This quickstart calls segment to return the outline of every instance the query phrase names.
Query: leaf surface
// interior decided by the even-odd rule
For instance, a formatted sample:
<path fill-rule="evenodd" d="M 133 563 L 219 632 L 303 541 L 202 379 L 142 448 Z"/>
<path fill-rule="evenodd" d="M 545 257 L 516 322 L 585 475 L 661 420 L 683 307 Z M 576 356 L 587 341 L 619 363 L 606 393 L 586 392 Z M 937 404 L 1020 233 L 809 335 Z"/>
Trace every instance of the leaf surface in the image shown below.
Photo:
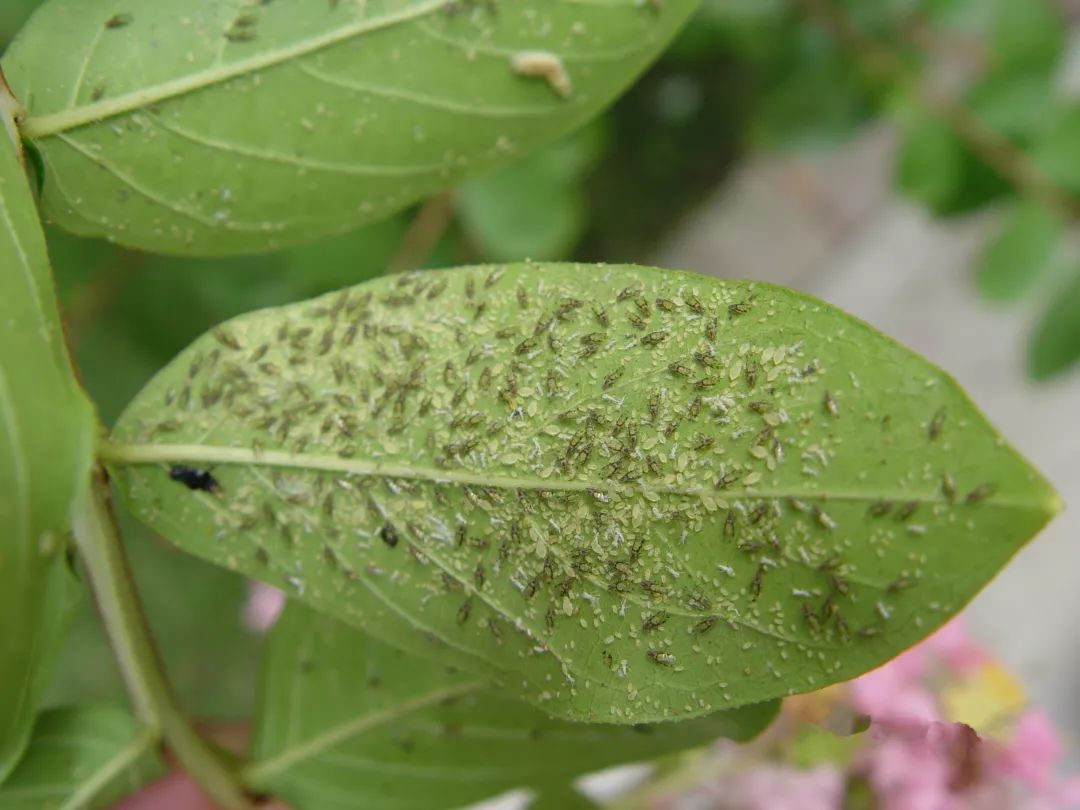
<path fill-rule="evenodd" d="M 267 251 L 378 220 L 466 177 L 521 156 L 571 130 L 602 109 L 652 61 L 695 8 L 694 0 L 640 3 L 635 0 L 529 0 L 448 3 L 444 0 L 277 0 L 272 3 L 222 3 L 209 0 L 130 0 L 119 14 L 113 0 L 49 0 L 22 31 L 5 58 L 4 69 L 30 114 L 22 129 L 37 145 L 45 162 L 44 207 L 64 228 L 159 252 L 210 255 Z"/>
<path fill-rule="evenodd" d="M 69 605 L 70 576 L 63 553 L 73 505 L 88 482 L 94 426 L 92 409 L 75 380 L 66 353 L 43 237 L 30 189 L 4 127 L 0 125 L 0 528 L 0 616 L 4 616 L 4 629 L 0 636 L 0 780 L 13 767 L 27 740 L 41 694 L 47 683 Z"/>
<path fill-rule="evenodd" d="M 1037 326 L 1029 347 L 1028 369 L 1031 376 L 1038 380 L 1045 380 L 1062 373 L 1075 366 L 1080 359 L 1080 271 L 1076 276 L 1058 291 Z"/>
<path fill-rule="evenodd" d="M 1021 297 L 1049 271 L 1052 266 L 1066 227 L 1058 216 L 1039 203 L 1027 200 L 1018 200 L 1006 215 L 1000 231 L 986 246 L 976 273 L 979 290 L 986 298 L 997 301 L 1012 301 Z"/>
<path fill-rule="evenodd" d="M 274 629 L 266 662 L 262 709 L 254 744 L 254 764 L 248 768 L 256 788 L 283 797 L 295 807 L 329 810 L 363 807 L 378 810 L 461 807 L 521 787 L 538 793 L 563 791 L 579 776 L 614 765 L 655 758 L 712 742 L 721 736 L 743 741 L 759 733 L 776 714 L 776 704 L 751 706 L 683 723 L 633 727 L 592 725 L 555 720 L 469 675 L 416 659 L 357 630 L 292 602 Z"/>
<path fill-rule="evenodd" d="M 125 412 L 103 453 L 136 515 L 192 553 L 282 586 L 303 601 L 401 647 L 485 674 L 557 716 L 603 722 L 641 722 L 692 716 L 824 686 L 871 669 L 926 635 L 961 607 L 1059 508 L 1053 490 L 995 432 L 949 376 L 857 320 L 806 296 L 776 287 L 636 267 L 553 264 L 480 267 L 380 279 L 312 301 L 245 315 L 200 338 L 154 379 Z"/>
<path fill-rule="evenodd" d="M 0 806 L 7 810 L 91 810 L 106 808 L 164 773 L 165 767 L 155 753 L 156 737 L 152 733 L 140 732 L 131 716 L 124 710 L 112 706 L 98 705 L 71 707 L 48 710 L 38 717 L 27 753 L 7 782 L 0 786 Z"/>

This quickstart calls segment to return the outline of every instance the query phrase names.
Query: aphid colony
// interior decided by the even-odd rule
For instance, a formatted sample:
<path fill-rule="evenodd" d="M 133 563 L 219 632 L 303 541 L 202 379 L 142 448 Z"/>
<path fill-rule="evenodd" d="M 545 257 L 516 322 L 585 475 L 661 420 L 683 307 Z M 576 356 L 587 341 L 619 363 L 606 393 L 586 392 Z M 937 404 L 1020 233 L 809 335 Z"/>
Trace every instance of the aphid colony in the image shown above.
<path fill-rule="evenodd" d="M 149 418 L 137 440 L 161 444 L 197 442 L 251 447 L 251 465 L 230 470 L 227 489 L 214 476 L 212 451 L 203 466 L 171 465 L 168 476 L 195 492 L 182 508 L 186 517 L 208 527 L 208 554 L 264 579 L 276 580 L 316 603 L 353 602 L 384 614 L 388 598 L 398 614 L 481 656 L 485 645 L 517 646 L 522 657 L 550 659 L 551 670 L 535 685 L 555 699 L 593 676 L 615 673 L 640 701 L 647 681 L 733 666 L 747 682 L 780 676 L 794 659 L 819 658 L 822 683 L 844 676 L 841 647 L 938 620 L 908 608 L 904 597 L 921 583 L 936 527 L 993 496 L 993 482 L 963 480 L 946 466 L 949 425 L 942 405 L 925 406 L 922 423 L 890 425 L 893 434 L 906 429 L 928 449 L 909 466 L 868 465 L 864 482 L 832 481 L 833 470 L 855 444 L 860 420 L 877 425 L 884 417 L 847 378 L 830 371 L 827 342 L 811 348 L 796 331 L 770 325 L 795 304 L 744 284 L 701 283 L 686 275 L 523 267 L 403 275 L 218 328 L 192 348 L 156 389 L 168 415 Z M 722 707 L 725 689 L 714 687 L 694 698 Z M 827 493 L 860 487 L 873 496 L 832 500 Z M 269 452 L 287 455 L 288 465 L 261 461 Z"/>

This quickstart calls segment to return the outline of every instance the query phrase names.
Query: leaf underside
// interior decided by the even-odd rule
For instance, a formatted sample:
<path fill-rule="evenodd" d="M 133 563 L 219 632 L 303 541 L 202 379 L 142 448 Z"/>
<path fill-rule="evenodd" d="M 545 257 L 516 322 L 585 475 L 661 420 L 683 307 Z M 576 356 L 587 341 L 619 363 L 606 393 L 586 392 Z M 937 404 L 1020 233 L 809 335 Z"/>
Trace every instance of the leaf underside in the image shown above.
<path fill-rule="evenodd" d="M 211 255 L 268 251 L 377 220 L 463 178 L 518 157 L 576 127 L 603 108 L 655 58 L 694 9 L 695 0 L 640 3 L 635 0 L 344 0 L 327 4 L 300 0 L 237 4 L 203 0 L 129 0 L 119 14 L 114 0 L 49 0 L 32 19 L 6 54 L 3 67 L 13 88 L 30 111 L 22 130 L 40 150 L 45 166 L 43 201 L 47 213 L 64 228 L 159 252 Z"/>
<path fill-rule="evenodd" d="M 0 786 L 0 806 L 7 810 L 89 810 L 109 807 L 164 773 L 164 765 L 155 753 L 156 735 L 140 733 L 132 717 L 124 710 L 106 704 L 48 709 L 38 717 L 27 753 L 7 782 Z"/>
<path fill-rule="evenodd" d="M 293 807 L 327 810 L 361 807 L 377 810 L 461 807 L 513 789 L 527 788 L 536 793 L 565 790 L 579 776 L 617 764 L 652 759 L 712 742 L 721 736 L 743 741 L 759 733 L 775 715 L 776 703 L 747 707 L 684 723 L 633 727 L 588 725 L 554 720 L 472 676 L 416 659 L 357 630 L 292 602 L 273 631 L 266 664 L 262 709 L 254 743 L 253 786 L 287 800 Z"/>
<path fill-rule="evenodd" d="M 67 357 L 43 237 L 29 186 L 4 128 L 0 125 L 0 531 L 0 613 L 4 623 L 0 638 L 0 781 L 14 766 L 29 736 L 37 704 L 51 674 L 51 665 L 65 625 L 73 588 L 63 552 L 73 504 L 88 481 L 94 425 L 92 409 L 76 383 Z"/>
<path fill-rule="evenodd" d="M 397 646 L 488 676 L 557 717 L 600 722 L 640 722 L 689 717 L 811 689 L 857 675 L 896 655 L 956 613 L 1058 509 L 1053 490 L 994 431 L 950 377 L 859 321 L 809 297 L 777 287 L 627 266 L 513 265 L 421 273 L 383 279 L 311 301 L 243 316 L 200 338 L 152 381 L 124 413 L 104 454 L 135 514 L 193 554 L 279 585 L 301 600 Z"/>

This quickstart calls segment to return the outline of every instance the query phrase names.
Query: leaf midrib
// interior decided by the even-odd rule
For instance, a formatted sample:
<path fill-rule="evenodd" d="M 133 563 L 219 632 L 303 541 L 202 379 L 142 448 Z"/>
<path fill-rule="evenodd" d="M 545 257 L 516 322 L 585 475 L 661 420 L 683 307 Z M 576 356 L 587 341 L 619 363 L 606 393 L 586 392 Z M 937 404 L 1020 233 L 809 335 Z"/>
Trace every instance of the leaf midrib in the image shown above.
<path fill-rule="evenodd" d="M 263 69 L 273 67 L 349 40 L 360 35 L 423 17 L 445 6 L 445 0 L 427 0 L 410 8 L 372 18 L 362 18 L 349 25 L 344 25 L 332 31 L 224 65 L 208 69 L 105 100 L 47 115 L 29 118 L 20 125 L 23 136 L 32 139 L 38 139 L 127 113 L 178 96 L 185 95 Z"/>
<path fill-rule="evenodd" d="M 801 489 L 731 488 L 624 485 L 596 480 L 572 480 L 547 479 L 531 476 L 505 476 L 327 455 L 305 454 L 214 445 L 153 443 L 143 444 L 104 442 L 98 447 L 101 461 L 114 466 L 132 466 L 179 463 L 281 467 L 367 477 L 392 478 L 513 490 L 536 490 L 614 494 L 643 494 L 693 496 L 701 497 L 708 495 L 720 500 L 746 498 L 763 499 L 789 498 L 827 502 L 841 501 L 873 503 L 883 501 L 962 507 L 963 501 L 952 502 L 941 496 L 916 495 L 909 492 L 859 491 L 806 491 Z M 995 496 L 981 505 L 1016 509 L 1045 511 L 1052 506 L 1035 500 L 1015 500 Z"/>

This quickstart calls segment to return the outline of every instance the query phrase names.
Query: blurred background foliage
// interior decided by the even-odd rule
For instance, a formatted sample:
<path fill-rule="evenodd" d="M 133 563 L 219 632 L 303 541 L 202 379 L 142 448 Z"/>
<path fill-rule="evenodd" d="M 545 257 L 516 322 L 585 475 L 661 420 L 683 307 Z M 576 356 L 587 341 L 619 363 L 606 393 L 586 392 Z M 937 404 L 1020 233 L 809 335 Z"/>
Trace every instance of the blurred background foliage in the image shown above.
<path fill-rule="evenodd" d="M 641 262 L 751 154 L 833 149 L 875 121 L 890 119 L 901 138 L 894 170 L 895 189 L 939 218 L 957 218 L 995 209 L 1000 223 L 973 270 L 972 293 L 1004 306 L 1041 291 L 1050 305 L 1032 324 L 1027 369 L 1035 380 L 1062 374 L 1080 362 L 1080 256 L 1070 237 L 1080 220 L 1080 93 L 1067 82 L 1068 31 L 1080 5 L 1059 0 L 704 0 L 702 8 L 668 53 L 601 119 L 551 148 L 376 226 L 286 252 L 229 260 L 187 260 L 146 255 L 49 231 L 50 246 L 73 345 L 89 389 L 108 424 L 148 378 L 194 337 L 224 319 L 252 309 L 303 299 L 395 269 L 526 258 Z M 259 640 L 242 629 L 240 618 L 246 585 L 236 577 L 174 551 L 128 520 L 127 539 L 153 625 L 184 700 L 199 715 L 223 719 L 245 716 L 250 707 Z M 59 701 L 114 696 L 120 687 L 88 605 L 78 620 L 52 699 Z M 1 0 L 0 49 L 12 37 L 40 0 Z"/>

